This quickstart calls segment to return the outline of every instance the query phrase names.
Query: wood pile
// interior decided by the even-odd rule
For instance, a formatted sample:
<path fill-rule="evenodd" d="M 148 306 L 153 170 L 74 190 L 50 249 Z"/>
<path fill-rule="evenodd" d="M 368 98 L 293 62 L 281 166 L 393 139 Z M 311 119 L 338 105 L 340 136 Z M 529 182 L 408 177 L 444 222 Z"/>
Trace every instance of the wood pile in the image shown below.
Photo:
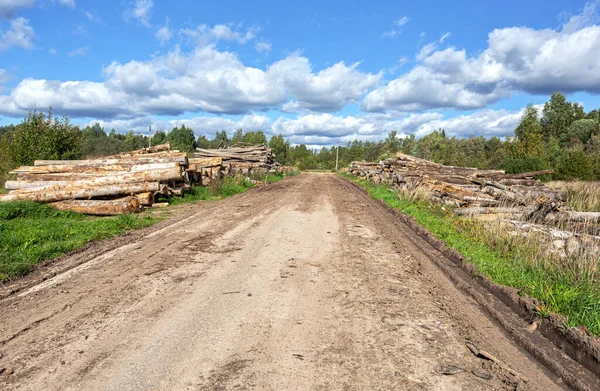
<path fill-rule="evenodd" d="M 386 159 L 378 163 L 360 162 L 352 162 L 349 172 L 377 183 L 385 183 L 407 188 L 425 187 L 430 193 L 431 200 L 441 204 L 451 204 L 457 207 L 454 212 L 461 215 L 477 215 L 500 214 L 523 217 L 531 221 L 542 222 L 600 222 L 600 213 L 577 212 L 569 211 L 564 204 L 565 196 L 563 190 L 547 187 L 535 177 L 554 173 L 552 170 L 546 170 L 516 174 L 507 174 L 502 170 L 480 170 L 476 168 L 448 166 L 399 153 L 396 159 Z"/>
<path fill-rule="evenodd" d="M 58 210 L 69 210 L 92 215 L 113 215 L 139 212 L 145 207 L 151 207 L 157 197 L 175 194 L 186 186 L 184 172 L 189 163 L 186 154 L 172 149 L 169 143 L 122 154 L 87 160 L 36 160 L 33 166 L 21 166 L 10 173 L 16 175 L 16 180 L 6 181 L 5 188 L 11 191 L 5 195 L 0 195 L 0 202 L 23 200 L 45 203 Z"/>
<path fill-rule="evenodd" d="M 278 167 L 271 150 L 263 145 L 246 147 L 214 150 L 199 149 L 194 158 L 188 158 L 186 153 L 171 149 L 171 145 L 168 143 L 125 153 L 88 160 L 36 160 L 33 166 L 21 166 L 10 172 L 16 176 L 16 180 L 10 180 L 5 183 L 8 194 L 0 195 L 0 202 L 23 200 L 45 203 L 58 210 L 69 210 L 92 215 L 113 215 L 139 212 L 148 207 L 162 207 L 165 203 L 155 201 L 172 195 L 182 196 L 193 185 L 207 186 L 213 182 L 221 180 L 224 176 L 247 175 L 262 170 L 272 170 Z"/>
<path fill-rule="evenodd" d="M 223 175 L 231 176 L 240 175 L 247 175 L 253 172 L 261 171 L 276 170 L 279 164 L 275 162 L 275 157 L 270 148 L 263 145 L 257 145 L 253 146 L 233 147 L 226 149 L 208 149 L 196 148 L 195 157 L 201 159 L 213 159 L 218 158 L 222 159 Z"/>

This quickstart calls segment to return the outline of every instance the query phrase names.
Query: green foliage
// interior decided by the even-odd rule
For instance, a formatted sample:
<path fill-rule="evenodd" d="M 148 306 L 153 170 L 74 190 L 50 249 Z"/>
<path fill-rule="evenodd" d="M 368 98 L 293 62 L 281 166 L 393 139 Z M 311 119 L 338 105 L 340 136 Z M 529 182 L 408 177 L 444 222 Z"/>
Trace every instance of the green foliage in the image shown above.
<path fill-rule="evenodd" d="M 586 154 L 581 146 L 576 146 L 578 147 L 571 148 L 563 152 L 560 157 L 556 169 L 556 179 L 571 180 L 577 179 L 588 180 L 594 179 L 594 168 L 592 158 Z"/>
<path fill-rule="evenodd" d="M 522 155 L 524 156 L 508 156 L 502 163 L 500 167 L 510 174 L 521 173 L 526 172 L 543 170 L 548 168 L 547 163 L 545 160 L 538 156 Z"/>
<path fill-rule="evenodd" d="M 575 141 L 584 144 L 589 141 L 593 134 L 600 133 L 600 125 L 598 121 L 594 119 L 581 119 L 573 122 L 562 136 L 560 141 L 562 145 L 566 145 Z"/>
<path fill-rule="evenodd" d="M 152 136 L 150 141 L 152 146 L 163 144 L 167 142 L 167 135 L 164 131 L 160 130 L 159 130 Z"/>
<path fill-rule="evenodd" d="M 565 95 L 559 92 L 554 92 L 551 96 L 550 100 L 544 104 L 543 115 L 541 121 L 542 130 L 545 137 L 554 137 L 560 140 L 565 132 L 574 121 L 585 118 L 582 108 L 576 103 L 567 102 Z"/>
<path fill-rule="evenodd" d="M 519 124 L 515 130 L 515 135 L 518 142 L 517 148 L 519 156 L 522 154 L 532 156 L 542 156 L 544 151 L 544 146 L 542 128 L 538 119 L 538 113 L 536 108 L 530 103 L 526 108 Z"/>
<path fill-rule="evenodd" d="M 217 131 L 214 138 L 211 143 L 211 148 L 226 148 L 230 143 L 226 130 L 221 130 L 223 131 Z"/>
<path fill-rule="evenodd" d="M 516 288 L 546 304 L 543 310 L 559 313 L 566 316 L 568 326 L 584 325 L 593 334 L 600 335 L 600 285 L 589 276 L 575 275 L 567 268 L 554 267 L 544 262 L 532 263 L 517 249 L 482 233 L 486 232 L 486 227 L 479 222 L 462 219 L 438 206 L 404 197 L 386 186 L 382 185 L 377 186 L 365 180 L 350 176 L 345 177 L 360 184 L 374 198 L 386 202 L 389 206 L 413 217 L 422 225 L 450 247 L 461 253 L 467 261 L 476 265 L 479 271 L 496 283 Z M 536 251 L 524 247 L 521 251 Z"/>
<path fill-rule="evenodd" d="M 123 152 L 131 151 L 147 147 L 148 143 L 145 137 L 141 134 L 135 134 L 132 129 L 125 134 L 123 146 Z"/>
<path fill-rule="evenodd" d="M 180 127 L 175 127 L 168 133 L 166 137 L 167 141 L 171 142 L 172 148 L 184 152 L 188 152 L 192 151 L 196 148 L 195 137 L 192 129 L 188 128 L 184 125 Z"/>
<path fill-rule="evenodd" d="M 11 150 L 14 163 L 21 165 L 30 165 L 37 159 L 57 160 L 68 159 L 75 159 L 81 155 L 82 147 L 82 140 L 81 133 L 78 127 L 72 125 L 66 117 L 61 119 L 53 116 L 51 110 L 46 116 L 41 112 L 34 111 L 29 113 L 28 117 L 12 132 Z"/>
<path fill-rule="evenodd" d="M 268 144 L 272 151 L 275 156 L 275 160 L 281 164 L 285 166 L 288 162 L 290 157 L 289 158 L 290 145 L 289 141 L 285 140 L 281 134 L 277 134 L 279 135 L 272 136 Z"/>
<path fill-rule="evenodd" d="M 21 276 L 33 269 L 39 263 L 72 251 L 90 241 L 104 239 L 122 234 L 131 230 L 151 225 L 156 219 L 131 215 L 124 215 L 116 217 L 89 217 L 73 212 L 56 211 L 46 206 L 30 202 L 12 202 L 8 203 L 0 203 L 0 252 L 2 256 L 0 260 L 0 282 Z"/>

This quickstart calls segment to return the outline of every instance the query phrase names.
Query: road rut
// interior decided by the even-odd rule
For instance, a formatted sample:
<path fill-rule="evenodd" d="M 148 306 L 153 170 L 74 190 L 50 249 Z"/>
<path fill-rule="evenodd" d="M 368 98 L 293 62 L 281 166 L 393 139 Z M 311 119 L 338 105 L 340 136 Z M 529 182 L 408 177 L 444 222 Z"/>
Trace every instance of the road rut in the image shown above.
<path fill-rule="evenodd" d="M 187 206 L 184 214 L 142 236 L 105 249 L 79 266 L 0 300 L 0 368 L 6 368 L 0 379 L 1 390 L 465 390 L 560 390 L 565 386 L 516 345 L 471 299 L 460 292 L 431 261 L 440 254 L 358 189 L 332 174 L 307 173 L 222 201 Z M 469 341 L 504 361 L 503 367 L 474 356 L 464 343 Z M 447 370 L 460 372 L 452 375 L 442 374 Z M 113 246 L 115 241 L 96 245 Z M 518 370 L 518 377 L 506 369 Z M 493 376 L 485 379 L 475 374 Z"/>

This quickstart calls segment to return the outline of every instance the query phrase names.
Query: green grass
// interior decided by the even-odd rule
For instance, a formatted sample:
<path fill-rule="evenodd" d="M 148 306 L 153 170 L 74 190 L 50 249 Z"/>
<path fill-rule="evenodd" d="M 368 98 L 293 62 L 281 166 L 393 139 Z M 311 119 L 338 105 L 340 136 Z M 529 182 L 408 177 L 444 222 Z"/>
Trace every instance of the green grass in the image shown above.
<path fill-rule="evenodd" d="M 551 312 L 562 314 L 566 317 L 568 326 L 585 326 L 592 334 L 600 335 L 600 284 L 591 276 L 574 271 L 553 262 L 530 262 L 531 257 L 524 255 L 536 249 L 508 246 L 500 240 L 492 239 L 493 235 L 481 234 L 486 228 L 483 223 L 458 217 L 449 211 L 427 202 L 412 200 L 400 197 L 398 193 L 385 185 L 375 185 L 365 180 L 348 175 L 343 176 L 357 183 L 365 189 L 373 198 L 384 201 L 387 205 L 413 217 L 423 226 L 448 245 L 462 254 L 468 262 L 475 264 L 481 273 L 496 283 L 520 289 L 524 293 L 541 301 L 546 305 L 540 309 L 540 314 Z"/>
<path fill-rule="evenodd" d="M 56 211 L 46 206 L 31 202 L 20 201 L 0 204 L 0 282 L 22 276 L 32 270 L 37 264 L 75 250 L 90 241 L 109 238 L 123 234 L 134 229 L 141 228 L 153 224 L 157 219 L 132 215 L 123 215 L 115 217 L 89 217 L 74 212 Z"/>
<path fill-rule="evenodd" d="M 33 270 L 35 266 L 45 261 L 67 253 L 76 249 L 91 241 L 105 239 L 124 234 L 132 230 L 152 225 L 161 219 L 142 215 L 122 215 L 114 217 L 92 217 L 77 213 L 57 210 L 32 202 L 18 201 L 16 202 L 0 203 L 0 282 L 20 277 Z M 210 187 L 192 187 L 183 197 L 170 197 L 168 202 L 172 205 L 203 200 L 217 200 L 239 194 L 255 186 L 252 182 L 243 180 L 243 178 L 225 178 L 222 182 Z M 284 174 L 268 174 L 267 182 L 274 182 L 284 178 Z"/>

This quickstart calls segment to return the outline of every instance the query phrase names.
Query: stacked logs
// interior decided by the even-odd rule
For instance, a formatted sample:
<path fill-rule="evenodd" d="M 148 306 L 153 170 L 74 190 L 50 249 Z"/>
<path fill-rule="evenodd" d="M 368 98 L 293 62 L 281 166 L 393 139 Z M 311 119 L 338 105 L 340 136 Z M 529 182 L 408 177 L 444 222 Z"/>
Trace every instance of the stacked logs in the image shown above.
<path fill-rule="evenodd" d="M 145 207 L 153 206 L 156 196 L 167 196 L 185 187 L 183 169 L 188 166 L 188 160 L 185 153 L 172 150 L 169 143 L 122 154 L 87 160 L 36 160 L 33 166 L 22 166 L 12 171 L 16 178 L 5 183 L 5 188 L 11 192 L 5 195 L 0 195 L 0 202 L 23 200 L 45 203 L 58 210 L 69 210 L 92 215 L 113 215 L 139 212 Z"/>
<path fill-rule="evenodd" d="M 553 170 L 547 170 L 517 174 L 507 174 L 502 170 L 480 170 L 476 168 L 448 166 L 399 153 L 396 159 L 387 159 L 378 163 L 354 162 L 349 169 L 350 173 L 369 179 L 377 183 L 385 183 L 407 188 L 425 187 L 431 194 L 431 200 L 438 203 L 456 205 L 456 214 L 486 214 L 501 213 L 520 215 L 532 212 L 540 203 L 562 205 L 566 195 L 561 190 L 548 187 L 535 178 L 547 174 L 552 174 Z M 555 218 L 553 214 L 549 213 L 551 219 Z"/>
<path fill-rule="evenodd" d="M 92 215 L 112 215 L 141 212 L 145 207 L 158 207 L 166 205 L 164 202 L 156 203 L 156 199 L 173 195 L 183 196 L 185 191 L 192 185 L 206 186 L 221 179 L 225 176 L 246 175 L 259 169 L 270 170 L 277 167 L 270 149 L 262 145 L 258 146 L 214 150 L 200 149 L 194 158 L 188 158 L 186 153 L 171 149 L 171 145 L 168 143 L 130 152 L 88 160 L 36 160 L 33 166 L 22 166 L 11 172 L 17 179 L 5 182 L 5 188 L 11 192 L 0 196 L 0 202 L 24 200 L 45 203 L 58 210 L 69 210 Z"/>
<path fill-rule="evenodd" d="M 249 175 L 251 172 L 272 170 L 277 169 L 278 165 L 275 161 L 275 157 L 270 148 L 263 145 L 254 145 L 256 146 L 233 147 L 226 149 L 208 149 L 196 148 L 195 157 L 199 159 L 213 159 L 218 158 L 222 159 L 223 175 Z"/>

